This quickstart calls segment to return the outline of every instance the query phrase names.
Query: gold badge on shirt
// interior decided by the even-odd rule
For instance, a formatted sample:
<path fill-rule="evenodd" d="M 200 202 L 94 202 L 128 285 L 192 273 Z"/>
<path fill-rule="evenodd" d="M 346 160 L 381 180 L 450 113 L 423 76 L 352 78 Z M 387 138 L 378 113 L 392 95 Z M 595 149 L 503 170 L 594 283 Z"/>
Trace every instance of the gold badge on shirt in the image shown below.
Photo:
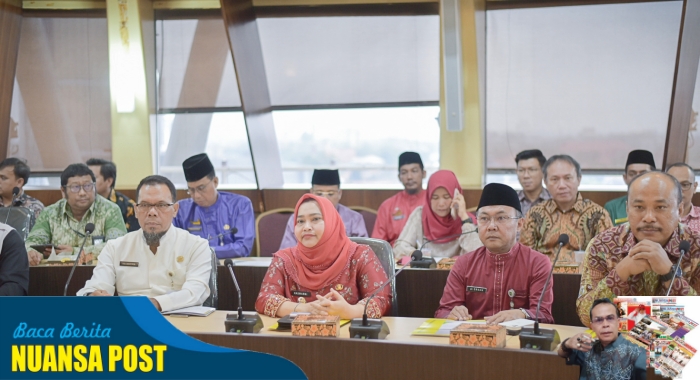
<path fill-rule="evenodd" d="M 223 230 L 230 230 L 230 226 L 227 224 L 225 224 L 223 228 L 225 229 Z"/>
<path fill-rule="evenodd" d="M 184 261 L 184 257 L 182 256 L 178 256 L 176 260 L 177 260 L 178 263 L 182 263 Z"/>
<path fill-rule="evenodd" d="M 304 297 L 299 297 L 298 300 L 299 303 L 305 303 L 306 301 Z"/>
<path fill-rule="evenodd" d="M 396 207 L 392 215 L 392 219 L 395 220 L 400 220 L 404 218 L 404 215 L 402 211 L 397 207 Z"/>
<path fill-rule="evenodd" d="M 336 286 L 334 287 L 336 291 L 340 291 L 342 290 L 344 286 L 341 284 L 336 284 L 338 285 L 334 285 Z"/>
<path fill-rule="evenodd" d="M 195 220 L 190 222 L 192 223 L 190 224 L 195 225 L 201 225 L 201 221 L 199 220 Z"/>

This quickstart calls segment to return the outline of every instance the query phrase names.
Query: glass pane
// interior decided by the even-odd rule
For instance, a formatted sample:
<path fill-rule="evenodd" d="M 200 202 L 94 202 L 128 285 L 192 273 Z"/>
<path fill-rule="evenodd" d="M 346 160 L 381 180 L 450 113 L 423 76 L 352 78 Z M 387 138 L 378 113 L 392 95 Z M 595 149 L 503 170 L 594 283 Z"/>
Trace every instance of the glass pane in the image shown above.
<path fill-rule="evenodd" d="M 257 19 L 272 105 L 342 104 L 360 103 L 437 101 L 439 97 L 439 16 L 392 16 L 285 18 L 271 18 Z"/>
<path fill-rule="evenodd" d="M 218 112 L 213 113 L 163 114 L 158 115 L 158 154 L 159 160 L 158 173 L 167 177 L 179 188 L 186 188 L 186 183 L 181 165 L 184 160 L 193 155 L 204 152 L 208 154 L 215 168 L 221 188 L 256 188 L 256 183 L 244 119 L 242 112 Z"/>
<path fill-rule="evenodd" d="M 629 151 L 636 149 L 650 149 L 659 164 L 662 160 L 680 24 L 681 2 L 576 6 L 488 11 L 487 17 L 487 164 L 489 168 L 514 168 L 514 156 L 521 150 L 539 148 L 547 156 L 559 153 L 570 154 L 579 161 L 584 169 L 622 169 Z"/>
<path fill-rule="evenodd" d="M 62 171 L 70 163 L 83 162 L 92 157 L 111 159 L 111 124 L 107 35 L 107 24 L 105 18 L 38 18 L 24 17 L 22 24 L 11 111 L 10 132 L 7 155 L 26 158 L 32 171 Z"/>
<path fill-rule="evenodd" d="M 694 95 L 692 105 L 692 109 L 691 122 L 689 134 L 687 155 L 688 157 L 687 163 L 696 170 L 700 170 L 700 132 L 697 127 L 700 127 L 700 70 L 698 70 L 698 74 L 696 79 Z"/>
<path fill-rule="evenodd" d="M 223 19 L 192 19 L 190 20 L 160 20 L 156 22 L 156 47 L 157 69 L 160 76 L 159 89 L 159 109 L 229 107 L 237 107 L 241 106 L 235 73 Z"/>
<path fill-rule="evenodd" d="M 342 188 L 401 188 L 398 179 L 398 156 L 405 151 L 415 151 L 421 154 L 428 175 L 437 170 L 439 165 L 439 126 L 437 120 L 439 106 L 422 107 L 277 111 L 273 112 L 276 133 L 280 150 L 285 187 L 309 188 L 313 168 L 325 168 L 340 169 Z"/>

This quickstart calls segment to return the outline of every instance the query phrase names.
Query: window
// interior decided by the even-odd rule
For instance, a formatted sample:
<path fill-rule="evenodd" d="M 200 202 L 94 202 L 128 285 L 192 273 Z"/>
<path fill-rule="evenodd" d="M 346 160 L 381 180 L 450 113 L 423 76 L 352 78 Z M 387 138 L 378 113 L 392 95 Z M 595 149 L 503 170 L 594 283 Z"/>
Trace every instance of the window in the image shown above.
<path fill-rule="evenodd" d="M 63 171 L 70 163 L 83 162 L 92 157 L 111 159 L 111 125 L 107 36 L 107 23 L 105 17 L 83 18 L 66 16 L 51 18 L 24 17 L 22 23 L 11 111 L 8 156 L 26 158 L 33 172 L 48 171 Z"/>
<path fill-rule="evenodd" d="M 699 129 L 700 125 L 700 68 L 696 79 L 694 95 L 692 105 L 692 109 L 691 122 L 689 134 L 687 156 L 689 165 L 693 167 L 696 171 L 700 169 L 700 133 Z"/>
<path fill-rule="evenodd" d="M 158 112 L 156 134 L 158 150 L 158 173 L 171 179 L 179 189 L 187 186 L 181 164 L 186 158 L 206 151 L 214 165 L 221 188 L 256 188 L 256 182 L 244 118 L 240 109 L 241 105 L 233 63 L 223 22 L 220 17 L 180 20 L 158 20 L 156 24 L 156 37 L 158 85 Z"/>
<path fill-rule="evenodd" d="M 488 11 L 487 16 L 487 163 L 488 169 L 507 169 L 515 167 L 513 158 L 520 150 L 540 148 L 546 156 L 562 153 L 569 154 L 578 160 L 584 169 L 622 170 L 629 150 L 650 149 L 659 165 L 663 154 L 681 15 L 681 2 L 654 2 L 648 3 L 576 6 Z"/>
<path fill-rule="evenodd" d="M 339 168 L 342 188 L 401 188 L 398 178 L 398 156 L 405 151 L 415 151 L 421 154 L 428 175 L 437 170 L 439 165 L 439 126 L 437 120 L 439 106 L 419 107 L 278 111 L 273 112 L 275 128 L 279 143 L 285 187 L 296 188 L 309 188 L 314 168 L 324 169 Z"/>

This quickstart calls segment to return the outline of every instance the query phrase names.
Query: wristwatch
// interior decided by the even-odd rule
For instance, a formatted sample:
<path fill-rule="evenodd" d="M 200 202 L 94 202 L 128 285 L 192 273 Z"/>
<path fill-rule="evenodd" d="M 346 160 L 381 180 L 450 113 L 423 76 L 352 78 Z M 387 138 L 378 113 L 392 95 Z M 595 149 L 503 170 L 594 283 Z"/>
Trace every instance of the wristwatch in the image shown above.
<path fill-rule="evenodd" d="M 663 282 L 669 281 L 673 279 L 674 275 L 674 273 L 676 273 L 676 277 L 682 277 L 682 268 L 678 265 L 672 265 L 672 266 L 668 273 L 664 275 L 659 276 L 660 281 Z"/>
<path fill-rule="evenodd" d="M 530 315 L 529 314 L 524 308 L 520 308 L 519 310 L 523 313 L 524 313 L 525 317 L 525 319 L 531 319 Z"/>

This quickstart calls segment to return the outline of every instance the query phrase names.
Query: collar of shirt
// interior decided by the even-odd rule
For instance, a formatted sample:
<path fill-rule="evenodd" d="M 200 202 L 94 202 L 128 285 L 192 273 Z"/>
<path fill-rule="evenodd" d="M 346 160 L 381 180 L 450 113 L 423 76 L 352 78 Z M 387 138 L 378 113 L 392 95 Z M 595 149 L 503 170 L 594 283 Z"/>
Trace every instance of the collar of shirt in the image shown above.
<path fill-rule="evenodd" d="M 538 197 L 535 201 L 539 200 L 543 201 L 546 200 L 551 199 L 551 195 L 549 193 L 546 189 L 546 188 L 542 187 L 542 189 Z M 522 202 L 522 201 L 527 200 L 524 190 L 519 190 L 518 193 L 519 200 Z"/>
<path fill-rule="evenodd" d="M 561 212 L 563 212 L 558 205 L 554 200 L 550 198 L 550 199 L 545 202 L 545 207 L 549 213 L 554 213 L 557 209 Z M 578 213 L 582 212 L 584 208 L 583 199 L 580 193 L 577 193 L 577 197 L 576 201 L 571 209 Z"/>
<path fill-rule="evenodd" d="M 515 256 L 516 251 L 519 247 L 519 243 L 516 242 L 516 243 L 508 252 L 500 254 L 497 254 L 490 251 L 485 247 L 484 248 L 486 253 L 489 258 L 495 261 L 497 260 L 500 261 L 505 261 L 510 259 Z"/>
<path fill-rule="evenodd" d="M 66 199 L 65 198 L 59 201 L 60 202 L 64 202 L 64 204 L 60 207 L 63 211 L 63 214 L 74 220 L 78 221 L 77 220 L 74 216 Z M 101 197 L 97 196 L 96 195 L 95 199 L 83 216 L 83 220 L 87 218 L 92 214 L 95 212 L 96 203 L 100 202 L 99 198 Z"/>
<path fill-rule="evenodd" d="M 677 228 L 673 232 L 668 242 L 662 247 L 667 254 L 677 257 L 680 257 L 680 252 L 679 247 L 681 240 L 689 240 L 691 238 L 683 225 L 679 223 Z M 631 230 L 629 223 L 623 223 L 624 232 L 620 236 L 620 246 L 624 246 L 625 241 L 630 248 L 635 246 L 638 242 Z"/>
<path fill-rule="evenodd" d="M 686 215 L 683 219 L 682 217 L 682 221 L 686 221 L 690 219 L 700 219 L 700 207 L 696 206 L 691 206 L 691 210 L 688 215 Z"/>
<path fill-rule="evenodd" d="M 117 201 L 116 191 L 113 187 L 110 192 L 109 199 L 112 202 L 116 203 Z"/>

